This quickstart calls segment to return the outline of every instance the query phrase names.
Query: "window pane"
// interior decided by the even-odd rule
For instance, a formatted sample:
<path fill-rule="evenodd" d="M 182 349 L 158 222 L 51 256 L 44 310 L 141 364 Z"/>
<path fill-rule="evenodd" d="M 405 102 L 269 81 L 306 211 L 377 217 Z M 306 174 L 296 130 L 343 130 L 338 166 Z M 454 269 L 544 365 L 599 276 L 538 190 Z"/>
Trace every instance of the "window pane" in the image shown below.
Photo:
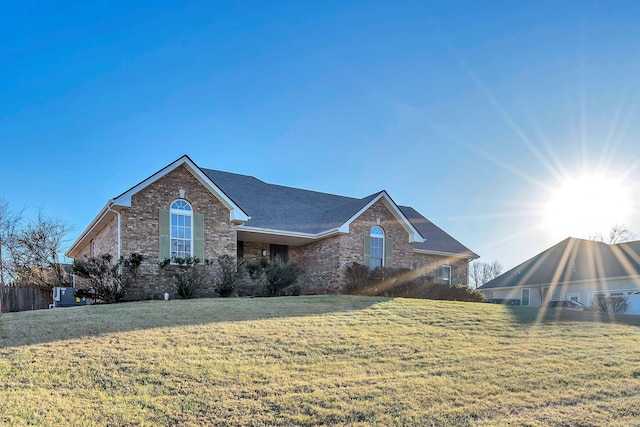
<path fill-rule="evenodd" d="M 184 216 L 184 225 L 188 227 L 192 226 L 191 225 L 191 217 L 189 216 Z"/>
<path fill-rule="evenodd" d="M 443 280 L 448 282 L 449 280 L 450 282 L 451 274 L 451 267 L 449 266 L 443 266 L 442 272 Z"/>
<path fill-rule="evenodd" d="M 173 214 L 171 216 L 171 225 L 177 225 L 177 215 Z"/>

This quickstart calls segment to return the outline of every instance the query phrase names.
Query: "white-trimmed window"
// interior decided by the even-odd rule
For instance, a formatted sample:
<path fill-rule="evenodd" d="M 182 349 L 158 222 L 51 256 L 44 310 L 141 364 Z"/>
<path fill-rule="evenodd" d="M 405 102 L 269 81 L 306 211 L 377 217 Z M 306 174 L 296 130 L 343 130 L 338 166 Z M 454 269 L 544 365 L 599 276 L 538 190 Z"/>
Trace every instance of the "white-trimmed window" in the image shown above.
<path fill-rule="evenodd" d="M 524 306 L 529 306 L 530 304 L 530 290 L 528 289 L 522 289 L 521 292 L 521 305 Z"/>
<path fill-rule="evenodd" d="M 482 292 L 484 297 L 487 302 L 493 302 L 494 294 L 493 296 L 493 291 L 484 291 Z"/>
<path fill-rule="evenodd" d="M 385 237 L 384 230 L 378 226 L 373 226 L 370 231 L 370 268 L 373 269 L 384 266 L 384 259 Z"/>
<path fill-rule="evenodd" d="M 171 259 L 181 258 L 185 259 L 191 257 L 193 253 L 193 211 L 191 205 L 184 200 L 177 200 L 172 203 L 170 211 L 170 249 Z"/>
<path fill-rule="evenodd" d="M 567 295 L 567 299 L 571 301 L 580 302 L 580 293 L 571 293 Z"/>
<path fill-rule="evenodd" d="M 549 288 L 550 287 L 544 287 L 542 288 L 541 297 L 541 303 L 543 303 L 547 301 L 548 300 Z"/>
<path fill-rule="evenodd" d="M 451 284 L 452 268 L 450 265 L 443 265 L 442 268 L 442 283 L 445 284 Z"/>

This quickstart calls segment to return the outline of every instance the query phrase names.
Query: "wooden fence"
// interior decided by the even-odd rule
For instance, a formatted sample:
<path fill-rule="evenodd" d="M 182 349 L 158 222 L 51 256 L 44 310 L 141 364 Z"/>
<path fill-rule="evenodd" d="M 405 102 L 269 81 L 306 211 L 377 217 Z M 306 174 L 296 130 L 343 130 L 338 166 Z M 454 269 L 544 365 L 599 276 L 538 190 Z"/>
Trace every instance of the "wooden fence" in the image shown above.
<path fill-rule="evenodd" d="M 43 309 L 47 309 L 53 301 L 53 294 L 52 290 L 44 290 L 38 287 L 26 286 L 4 286 L 2 293 L 2 302 L 1 307 L 3 312 L 13 312 Z"/>

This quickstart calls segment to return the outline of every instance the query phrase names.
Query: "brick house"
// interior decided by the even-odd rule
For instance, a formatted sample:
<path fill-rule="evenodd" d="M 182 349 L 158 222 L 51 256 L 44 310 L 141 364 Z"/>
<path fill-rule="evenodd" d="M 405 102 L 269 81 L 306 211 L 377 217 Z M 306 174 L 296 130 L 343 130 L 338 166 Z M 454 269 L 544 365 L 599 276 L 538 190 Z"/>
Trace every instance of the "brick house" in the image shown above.
<path fill-rule="evenodd" d="M 339 292 L 343 286 L 345 268 L 353 262 L 374 266 L 411 268 L 441 283 L 466 284 L 468 263 L 478 256 L 413 209 L 397 205 L 384 190 L 360 199 L 270 184 L 249 176 L 201 168 L 185 155 L 109 201 L 67 251 L 67 256 L 76 259 L 110 253 L 115 259 L 135 252 L 144 255 L 146 260 L 141 267 L 141 288 L 139 296 L 143 298 L 158 298 L 166 291 L 173 293 L 166 282 L 158 281 L 158 261 L 170 258 L 190 256 L 214 260 L 223 253 L 253 261 L 263 257 L 299 263 L 305 271 L 305 293 Z M 204 296 L 214 293 L 212 287 L 203 291 Z"/>

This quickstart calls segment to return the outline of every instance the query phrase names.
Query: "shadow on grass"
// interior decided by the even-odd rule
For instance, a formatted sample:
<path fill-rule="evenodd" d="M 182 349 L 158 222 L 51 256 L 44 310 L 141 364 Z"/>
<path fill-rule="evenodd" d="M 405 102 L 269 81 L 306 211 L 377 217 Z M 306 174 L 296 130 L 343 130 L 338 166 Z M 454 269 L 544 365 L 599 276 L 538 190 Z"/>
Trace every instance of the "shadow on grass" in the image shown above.
<path fill-rule="evenodd" d="M 390 300 L 390 298 L 328 295 L 267 298 L 203 299 L 135 302 L 125 303 L 11 313 L 0 314 L 0 348 L 37 344 L 88 337 L 94 337 L 106 334 L 158 328 L 166 328 L 224 322 L 259 321 L 269 319 L 298 317 L 349 312 L 364 309 L 379 302 Z"/>
<path fill-rule="evenodd" d="M 636 315 L 615 314 L 609 313 L 573 311 L 546 307 L 538 308 L 504 305 L 509 311 L 513 319 L 522 324 L 531 324 L 560 323 L 564 322 L 609 323 L 614 323 L 635 326 L 640 326 L 640 316 Z"/>

